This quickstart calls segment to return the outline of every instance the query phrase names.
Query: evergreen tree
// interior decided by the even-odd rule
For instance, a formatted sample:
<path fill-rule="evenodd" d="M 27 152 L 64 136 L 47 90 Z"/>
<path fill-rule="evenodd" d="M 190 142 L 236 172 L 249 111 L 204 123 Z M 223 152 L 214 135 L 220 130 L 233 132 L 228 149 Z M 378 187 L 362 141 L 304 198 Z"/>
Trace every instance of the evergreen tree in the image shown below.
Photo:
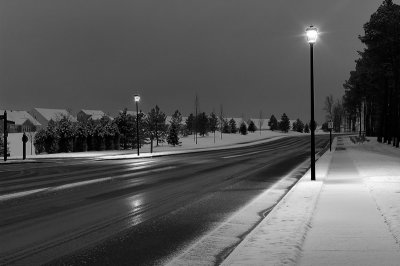
<path fill-rule="evenodd" d="M 93 136 L 94 144 L 94 150 L 98 151 L 102 151 L 105 150 L 105 129 L 101 123 L 100 124 L 100 120 L 94 120 L 90 119 L 88 120 L 92 120 L 94 125 L 94 132 Z"/>
<path fill-rule="evenodd" d="M 304 124 L 299 118 L 293 123 L 293 127 L 292 130 L 298 132 L 302 133 L 304 130 Z"/>
<path fill-rule="evenodd" d="M 191 113 L 188 117 L 185 122 L 186 128 L 186 129 L 190 135 L 193 134 L 195 118 L 193 114 Z"/>
<path fill-rule="evenodd" d="M 255 124 L 252 120 L 250 120 L 248 128 L 248 131 L 254 133 L 257 129 L 256 125 Z"/>
<path fill-rule="evenodd" d="M 166 136 L 166 135 L 168 128 L 166 124 L 166 117 L 165 113 L 161 111 L 157 104 L 154 109 L 153 107 L 149 113 L 148 112 L 147 119 L 147 128 L 151 141 L 155 138 L 156 140 L 156 144 L 158 147 L 159 143 L 159 142 L 163 142 Z"/>
<path fill-rule="evenodd" d="M 95 144 L 95 140 L 96 122 L 91 119 L 90 119 L 86 121 L 87 137 L 87 145 L 88 151 L 96 150 Z"/>
<path fill-rule="evenodd" d="M 310 129 L 308 124 L 306 123 L 304 127 L 304 133 L 310 133 Z"/>
<path fill-rule="evenodd" d="M 176 110 L 172 116 L 171 120 L 170 121 L 170 125 L 168 133 L 167 142 L 169 144 L 175 146 L 175 145 L 179 145 L 181 143 L 179 140 L 179 133 L 181 125 L 182 119 L 181 113 L 177 110 Z"/>
<path fill-rule="evenodd" d="M 173 124 L 175 124 L 179 134 L 180 131 L 181 126 L 182 128 L 182 116 L 181 114 L 177 109 L 172 116 L 170 122 L 171 126 Z"/>
<path fill-rule="evenodd" d="M 277 130 L 278 128 L 278 122 L 275 116 L 273 115 L 272 114 L 268 123 L 268 127 L 269 126 L 271 131 Z"/>
<path fill-rule="evenodd" d="M 215 132 L 217 128 L 218 130 L 218 119 L 217 115 L 213 112 L 210 114 L 209 121 L 209 128 L 212 133 L 213 131 L 214 137 L 214 144 L 215 142 Z"/>
<path fill-rule="evenodd" d="M 197 131 L 201 136 L 205 136 L 208 132 L 209 128 L 209 121 L 208 117 L 205 112 L 201 112 L 203 113 L 198 114 L 197 119 Z"/>
<path fill-rule="evenodd" d="M 0 155 L 3 156 L 4 154 L 4 140 L 3 135 L 0 134 Z M 9 148 L 10 146 L 8 141 L 7 148 L 7 152 L 9 155 L 10 151 Z M 2 120 L 1 122 L 3 122 Z"/>
<path fill-rule="evenodd" d="M 169 133 L 167 139 L 167 143 L 174 146 L 175 147 L 176 145 L 180 145 L 181 141 L 180 143 L 178 133 L 179 132 L 178 125 L 177 123 L 171 123 L 170 127 L 169 128 Z"/>
<path fill-rule="evenodd" d="M 239 130 L 242 135 L 247 135 L 247 128 L 245 123 L 243 121 L 240 126 Z"/>
<path fill-rule="evenodd" d="M 44 129 L 39 129 L 41 130 L 37 131 L 34 138 L 35 154 L 40 154 L 44 152 L 45 152 L 46 148 L 45 150 L 46 134 L 46 130 Z"/>
<path fill-rule="evenodd" d="M 73 139 L 75 135 L 75 128 L 69 116 L 62 115 L 60 119 L 60 120 L 55 123 L 55 127 L 56 133 L 58 137 L 58 152 L 72 152 L 73 150 Z"/>
<path fill-rule="evenodd" d="M 236 122 L 232 117 L 230 121 L 229 120 L 230 133 L 237 133 L 238 129 L 237 131 L 237 127 Z"/>
<path fill-rule="evenodd" d="M 100 120 L 100 126 L 103 127 L 104 137 L 103 135 L 104 141 L 104 146 L 106 150 L 112 150 L 120 147 L 115 147 L 114 142 L 118 141 L 119 144 L 119 135 L 120 135 L 118 127 L 116 123 L 111 120 L 109 116 L 103 116 Z"/>
<path fill-rule="evenodd" d="M 392 139 L 396 141 L 393 144 L 399 147 L 400 133 L 400 19 L 400 6 L 391 0 L 385 0 L 364 26 L 364 36 L 358 36 L 362 43 L 366 45 L 366 49 L 359 53 L 360 57 L 356 62 L 355 70 L 350 72 L 350 76 L 344 85 L 345 90 L 344 103 L 344 107 L 353 125 L 358 120 L 362 120 L 366 121 L 366 131 L 367 135 L 377 135 L 380 142 L 386 142 L 390 144 Z M 366 118 L 360 116 L 365 112 Z M 354 126 L 351 130 L 358 130 Z M 334 126 L 336 131 L 336 126 L 334 121 Z"/>
<path fill-rule="evenodd" d="M 50 120 L 45 130 L 45 151 L 48 153 L 56 153 L 58 150 L 58 140 L 57 127 L 56 122 L 55 122 L 52 120 Z"/>
<path fill-rule="evenodd" d="M 75 123 L 75 130 L 74 128 L 75 134 L 75 144 L 74 151 L 82 152 L 87 151 L 88 147 L 87 146 L 87 140 L 88 134 L 87 121 L 81 121 L 79 119 L 77 123 Z"/>
<path fill-rule="evenodd" d="M 281 117 L 281 121 L 279 123 L 279 129 L 284 132 L 288 132 L 290 128 L 290 121 L 286 114 L 284 112 L 283 115 Z"/>
<path fill-rule="evenodd" d="M 231 133 L 231 128 L 227 119 L 223 119 L 222 132 L 225 133 Z"/>
<path fill-rule="evenodd" d="M 129 145 L 134 142 L 134 140 L 136 133 L 135 134 L 136 121 L 135 123 L 136 118 L 130 114 L 127 113 L 127 108 L 126 108 L 116 117 L 115 117 L 114 121 L 118 128 L 118 130 L 120 134 L 120 138 L 122 147 L 124 150 L 128 149 Z"/>

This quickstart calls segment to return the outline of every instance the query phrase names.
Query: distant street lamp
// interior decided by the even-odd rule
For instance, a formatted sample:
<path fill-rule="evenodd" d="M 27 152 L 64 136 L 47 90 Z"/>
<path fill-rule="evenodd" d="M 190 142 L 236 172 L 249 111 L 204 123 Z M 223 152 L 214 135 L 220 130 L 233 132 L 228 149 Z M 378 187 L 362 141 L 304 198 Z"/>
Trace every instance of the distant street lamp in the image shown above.
<path fill-rule="evenodd" d="M 316 42 L 318 35 L 318 31 L 316 27 L 311 26 L 306 29 L 306 32 L 307 40 L 310 45 L 310 72 L 311 94 L 311 181 L 315 180 L 315 131 L 314 110 L 314 80 L 313 59 L 313 46 Z"/>
<path fill-rule="evenodd" d="M 136 108 L 137 116 L 136 120 L 137 132 L 137 155 L 139 156 L 140 153 L 139 152 L 140 143 L 139 134 L 139 116 L 138 107 L 138 103 L 140 100 L 140 96 L 136 94 L 135 96 L 134 94 L 134 100 L 136 104 Z"/>

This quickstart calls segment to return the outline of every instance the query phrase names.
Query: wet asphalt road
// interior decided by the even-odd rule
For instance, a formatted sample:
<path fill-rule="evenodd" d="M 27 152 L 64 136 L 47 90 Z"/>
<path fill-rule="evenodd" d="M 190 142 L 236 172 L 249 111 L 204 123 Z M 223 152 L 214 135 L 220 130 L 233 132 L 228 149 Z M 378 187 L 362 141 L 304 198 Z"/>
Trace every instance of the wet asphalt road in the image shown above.
<path fill-rule="evenodd" d="M 180 252 L 190 243 L 215 227 L 252 199 L 271 186 L 309 157 L 309 137 L 290 137 L 283 139 L 243 148 L 140 159 L 108 160 L 88 159 L 49 160 L 41 163 L 18 165 L 2 165 L 0 172 L 0 195 L 32 191 L 36 193 L 0 201 L 0 264 L 36 264 L 79 265 L 83 264 L 96 265 L 149 265 L 162 264 Z M 317 152 L 323 148 L 329 140 L 329 136 L 317 136 Z"/>

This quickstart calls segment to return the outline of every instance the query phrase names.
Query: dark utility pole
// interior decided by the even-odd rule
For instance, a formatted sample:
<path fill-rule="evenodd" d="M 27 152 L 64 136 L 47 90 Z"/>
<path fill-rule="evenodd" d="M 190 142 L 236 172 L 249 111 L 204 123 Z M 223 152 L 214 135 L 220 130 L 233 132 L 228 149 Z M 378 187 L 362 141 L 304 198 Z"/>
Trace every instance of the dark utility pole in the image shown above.
<path fill-rule="evenodd" d="M 14 123 L 16 122 L 7 120 L 7 113 L 5 109 L 4 114 L 5 115 L 0 115 L 0 121 L 2 118 L 4 122 L 3 127 L 4 125 L 4 157 L 4 161 L 7 161 L 7 152 L 8 148 L 7 147 L 8 129 L 8 124 L 16 124 Z"/>
<path fill-rule="evenodd" d="M 314 80 L 313 59 L 313 43 L 310 43 L 310 72 L 311 92 L 311 180 L 315 180 L 315 129 L 314 110 Z"/>
<path fill-rule="evenodd" d="M 221 103 L 220 108 L 220 129 L 221 139 L 222 139 L 223 123 L 223 106 Z"/>
<path fill-rule="evenodd" d="M 330 150 L 331 152 L 332 142 L 332 129 L 330 129 Z"/>

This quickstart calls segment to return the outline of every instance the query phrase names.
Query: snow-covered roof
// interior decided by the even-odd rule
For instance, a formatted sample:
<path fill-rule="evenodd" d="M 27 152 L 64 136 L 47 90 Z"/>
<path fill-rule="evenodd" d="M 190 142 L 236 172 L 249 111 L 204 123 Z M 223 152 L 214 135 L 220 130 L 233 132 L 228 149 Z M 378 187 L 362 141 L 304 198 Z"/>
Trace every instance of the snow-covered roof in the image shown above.
<path fill-rule="evenodd" d="M 107 115 L 101 110 L 93 110 L 81 109 L 80 113 L 81 112 L 82 112 L 88 116 L 90 116 L 90 118 L 94 120 L 98 120 L 102 118 L 103 116 L 107 116 L 111 118 L 111 119 L 113 118 Z"/>
<path fill-rule="evenodd" d="M 72 122 L 77 122 L 77 119 L 70 114 L 67 110 L 63 109 L 57 109 L 39 108 L 33 108 L 39 113 L 48 121 L 52 120 L 55 121 L 59 120 L 63 115 L 70 117 Z"/>
<path fill-rule="evenodd" d="M 22 125 L 28 120 L 35 126 L 41 126 L 41 124 L 26 111 L 14 110 L 7 110 L 7 119 L 11 121 L 14 121 L 16 125 Z M 0 111 L 1 116 L 4 112 L 4 110 L 0 110 Z"/>

